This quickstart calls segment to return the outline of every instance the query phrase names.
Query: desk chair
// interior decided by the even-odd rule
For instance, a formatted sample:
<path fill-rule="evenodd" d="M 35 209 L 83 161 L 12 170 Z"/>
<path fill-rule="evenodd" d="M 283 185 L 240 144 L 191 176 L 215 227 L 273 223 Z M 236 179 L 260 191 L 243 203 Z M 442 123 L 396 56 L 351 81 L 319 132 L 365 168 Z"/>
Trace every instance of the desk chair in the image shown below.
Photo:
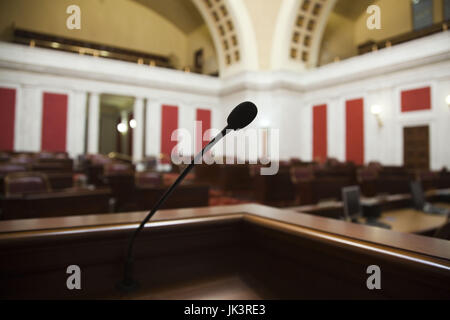
<path fill-rule="evenodd" d="M 450 216 L 447 216 L 447 220 L 445 224 L 440 228 L 438 229 L 434 235 L 435 238 L 438 238 L 446 240 L 450 240 Z"/>
<path fill-rule="evenodd" d="M 348 187 L 342 188 L 342 196 L 343 200 L 344 208 L 345 219 L 354 223 L 359 223 L 359 219 L 363 217 L 363 212 L 360 200 L 360 188 L 357 186 L 352 186 Z M 383 228 L 388 229 L 392 228 L 388 225 L 378 221 L 374 218 L 368 218 L 365 224 L 370 226 L 374 226 Z"/>
<path fill-rule="evenodd" d="M 426 202 L 425 196 L 423 191 L 422 186 L 420 181 L 412 181 L 410 184 L 411 192 L 413 203 L 414 208 L 417 210 L 425 212 L 425 213 L 442 215 L 446 215 L 450 214 L 450 210 L 443 208 L 434 206 L 430 203 Z"/>

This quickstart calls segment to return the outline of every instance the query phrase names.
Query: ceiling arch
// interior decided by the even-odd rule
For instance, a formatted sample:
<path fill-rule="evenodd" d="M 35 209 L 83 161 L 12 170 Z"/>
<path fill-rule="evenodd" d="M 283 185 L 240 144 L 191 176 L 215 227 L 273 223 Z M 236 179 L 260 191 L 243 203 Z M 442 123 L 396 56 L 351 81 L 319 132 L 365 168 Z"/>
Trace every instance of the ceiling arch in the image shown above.
<path fill-rule="evenodd" d="M 252 24 L 246 8 L 241 0 L 192 0 L 202 15 L 207 24 L 214 42 L 218 56 L 220 73 L 222 77 L 228 76 L 244 70 L 256 70 L 258 66 L 258 59 L 256 42 Z"/>
<path fill-rule="evenodd" d="M 246 8 L 242 0 L 137 0 L 133 0 L 155 11 L 170 21 L 185 34 L 188 34 L 196 29 L 205 23 L 207 26 L 212 37 L 218 58 L 220 75 L 225 76 L 230 75 L 243 70 L 256 70 L 258 65 L 257 47 L 252 24 Z"/>
<path fill-rule="evenodd" d="M 271 63 L 272 69 L 302 71 L 317 65 L 322 37 L 329 16 L 336 3 L 337 0 L 285 0 L 282 4 L 277 21 L 275 30 L 274 43 L 271 59 Z"/>

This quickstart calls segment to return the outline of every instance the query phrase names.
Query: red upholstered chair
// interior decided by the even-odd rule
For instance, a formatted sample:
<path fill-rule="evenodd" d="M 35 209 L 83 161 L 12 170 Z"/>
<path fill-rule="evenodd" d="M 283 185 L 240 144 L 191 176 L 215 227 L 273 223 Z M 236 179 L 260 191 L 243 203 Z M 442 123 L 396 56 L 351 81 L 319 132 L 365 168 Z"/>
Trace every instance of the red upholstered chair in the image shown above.
<path fill-rule="evenodd" d="M 293 166 L 290 170 L 290 174 L 291 180 L 295 188 L 295 198 L 297 204 L 311 204 L 313 200 L 312 191 L 312 183 L 315 179 L 314 166 L 298 167 Z"/>
<path fill-rule="evenodd" d="M 369 162 L 367 166 L 372 169 L 377 170 L 377 171 L 382 169 L 383 167 L 381 163 L 376 161 L 373 161 Z"/>
<path fill-rule="evenodd" d="M 378 170 L 373 167 L 362 167 L 364 168 L 359 168 L 357 171 L 357 181 L 360 187 L 361 192 L 364 196 L 368 197 L 372 197 L 376 196 L 377 192 L 377 188 Z"/>
<path fill-rule="evenodd" d="M 112 162 L 112 160 L 107 156 L 100 154 L 90 154 L 86 156 L 87 160 L 88 160 L 94 165 L 104 165 Z"/>
<path fill-rule="evenodd" d="M 12 173 L 8 174 L 5 178 L 5 191 L 6 195 L 10 195 L 32 193 L 47 192 L 52 191 L 47 177 L 45 174 L 33 172 L 22 172 L 20 173 Z"/>
<path fill-rule="evenodd" d="M 127 163 L 117 162 L 112 162 L 104 165 L 104 174 L 105 176 L 116 175 L 121 175 L 134 174 L 134 169 L 132 165 Z"/>
<path fill-rule="evenodd" d="M 34 157 L 38 159 L 54 159 L 55 157 L 55 153 L 45 151 L 41 151 L 41 152 L 35 154 Z"/>
<path fill-rule="evenodd" d="M 105 164 L 103 174 L 104 179 L 104 183 L 110 187 L 112 191 L 113 196 L 116 200 L 115 209 L 116 212 L 120 212 L 133 211 L 137 209 L 135 202 L 133 200 L 133 195 L 135 191 L 135 179 L 134 168 L 132 164 L 121 162 L 110 162 L 112 163 Z"/>
<path fill-rule="evenodd" d="M 163 178 L 161 174 L 157 172 L 151 172 L 147 171 L 145 172 L 141 172 L 136 174 L 135 179 L 137 187 L 138 186 L 160 186 L 163 182 Z"/>
<path fill-rule="evenodd" d="M 15 163 L 3 163 L 5 164 L 0 164 L 0 176 L 6 175 L 10 173 L 19 172 L 24 172 L 28 170 L 27 165 L 23 164 Z"/>
<path fill-rule="evenodd" d="M 378 178 L 378 174 L 376 170 L 375 170 L 371 168 L 368 167 L 364 168 L 359 168 L 357 171 L 357 175 L 358 181 L 370 180 L 374 180 Z"/>
<path fill-rule="evenodd" d="M 11 158 L 10 154 L 5 152 L 0 152 L 0 163 L 9 162 L 10 158 Z"/>
<path fill-rule="evenodd" d="M 424 170 L 424 171 L 417 172 L 417 177 L 422 183 L 422 184 L 424 191 L 432 190 L 433 189 L 437 189 L 439 186 L 439 173 L 437 172 L 433 172 L 428 170 Z"/>
<path fill-rule="evenodd" d="M 150 156 L 143 159 L 142 161 L 143 165 L 144 163 L 145 169 L 151 171 L 151 170 L 155 170 L 157 169 L 158 161 L 157 157 L 153 156 Z"/>
<path fill-rule="evenodd" d="M 307 181 L 314 179 L 314 170 L 312 167 L 308 166 L 309 167 L 292 167 L 290 171 L 291 171 L 291 178 L 293 183 L 297 183 Z"/>
<path fill-rule="evenodd" d="M 10 162 L 14 163 L 25 164 L 30 164 L 34 162 L 34 160 L 32 156 L 28 154 L 19 154 L 11 158 Z"/>
<path fill-rule="evenodd" d="M 5 187 L 4 186 L 4 178 L 5 176 L 11 173 L 20 172 L 24 172 L 28 171 L 28 165 L 24 164 L 13 163 L 7 162 L 9 163 L 1 163 L 0 166 L 0 180 L 1 178 L 0 187 L 0 194 L 4 194 Z"/>
<path fill-rule="evenodd" d="M 327 168 L 328 167 L 334 167 L 339 166 L 340 163 L 338 159 L 334 158 L 328 158 L 325 163 L 326 163 Z"/>

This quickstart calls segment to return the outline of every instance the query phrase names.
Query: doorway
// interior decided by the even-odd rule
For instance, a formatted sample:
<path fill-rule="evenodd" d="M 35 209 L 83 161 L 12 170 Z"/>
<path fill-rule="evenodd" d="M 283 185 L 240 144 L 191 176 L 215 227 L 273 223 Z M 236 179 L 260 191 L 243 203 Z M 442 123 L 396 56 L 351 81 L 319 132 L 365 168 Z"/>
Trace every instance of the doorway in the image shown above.
<path fill-rule="evenodd" d="M 430 166 L 430 160 L 429 151 L 430 153 L 429 127 L 427 124 L 426 126 L 404 127 L 403 131 L 404 153 L 404 163 L 405 167 L 409 169 L 424 170 L 429 170 Z"/>
<path fill-rule="evenodd" d="M 135 122 L 133 116 L 134 98 L 132 97 L 104 94 L 100 98 L 100 138 L 99 149 L 101 154 L 107 155 L 111 153 L 116 153 L 130 158 L 132 157 L 133 135 L 133 130 L 135 127 Z"/>

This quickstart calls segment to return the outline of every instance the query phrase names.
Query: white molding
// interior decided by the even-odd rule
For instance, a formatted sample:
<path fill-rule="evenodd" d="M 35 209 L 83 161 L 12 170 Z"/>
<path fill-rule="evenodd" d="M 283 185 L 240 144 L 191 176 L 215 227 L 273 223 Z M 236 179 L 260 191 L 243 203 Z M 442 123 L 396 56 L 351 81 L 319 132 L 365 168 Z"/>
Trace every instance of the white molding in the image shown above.
<path fill-rule="evenodd" d="M 260 91 L 281 89 L 302 92 L 353 82 L 363 81 L 405 70 L 440 62 L 450 61 L 450 31 L 434 35 L 345 60 L 300 73 L 283 71 L 275 72 L 242 72 L 222 79 L 218 78 L 155 67 L 151 67 L 119 61 L 77 55 L 45 49 L 28 47 L 21 45 L 0 42 L 0 69 L 51 75 L 67 78 L 72 78 L 105 82 L 109 84 L 119 84 L 133 87 L 132 91 L 137 91 L 136 87 L 141 88 L 141 95 L 148 95 L 147 91 L 142 89 L 161 90 L 168 93 L 174 92 L 192 95 L 200 95 L 213 98 L 251 89 Z M 442 77 L 448 77 L 450 69 L 441 70 Z M 122 86 L 122 90 L 127 89 Z"/>
<path fill-rule="evenodd" d="M 137 97 L 134 102 L 133 115 L 136 122 L 136 128 L 131 130 L 134 130 L 133 135 L 133 161 L 138 162 L 143 159 L 143 150 L 144 144 L 143 146 L 144 132 L 144 120 L 145 122 L 144 115 L 144 99 L 140 97 Z"/>

